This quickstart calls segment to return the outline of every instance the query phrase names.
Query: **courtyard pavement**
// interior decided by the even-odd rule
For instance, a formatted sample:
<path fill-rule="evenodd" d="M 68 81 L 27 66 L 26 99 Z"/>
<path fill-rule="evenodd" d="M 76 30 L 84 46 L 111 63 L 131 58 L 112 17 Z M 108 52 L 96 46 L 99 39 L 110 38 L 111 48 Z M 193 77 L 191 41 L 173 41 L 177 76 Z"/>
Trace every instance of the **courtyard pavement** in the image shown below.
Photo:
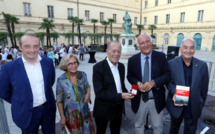
<path fill-rule="evenodd" d="M 212 84 L 210 88 L 214 90 L 209 93 L 209 94 L 206 101 L 202 114 L 201 118 L 199 120 L 197 132 L 199 134 L 206 126 L 209 127 L 207 134 L 215 134 L 215 122 L 213 122 L 215 119 L 215 81 L 213 86 Z M 133 119 L 134 113 L 131 111 L 130 100 L 127 100 L 126 102 L 125 100 L 126 117 L 123 117 L 122 125 L 121 130 L 121 134 L 133 134 L 135 133 L 134 128 L 134 123 Z M 85 54 L 84 56 L 84 60 L 79 66 L 78 70 L 83 71 L 87 73 L 88 80 L 91 85 L 91 96 L 92 104 L 89 104 L 90 109 L 92 112 L 94 103 L 95 96 L 92 83 L 92 67 L 97 63 L 88 63 L 89 58 L 89 54 Z M 21 130 L 15 125 L 12 119 L 11 112 L 11 108 L 10 104 L 4 101 L 4 103 L 6 114 L 7 119 L 10 132 L 10 134 L 21 134 Z M 194 56 L 200 59 L 205 61 L 209 61 L 214 63 L 214 66 L 212 66 L 212 70 L 215 70 L 215 52 L 210 52 L 196 51 L 195 55 Z M 170 117 L 165 108 L 164 110 L 164 134 L 168 134 L 170 123 Z M 102 52 L 97 52 L 95 55 L 96 61 L 98 62 L 106 58 L 106 53 Z M 56 134 L 60 134 L 60 124 L 58 123 L 60 119 L 59 113 L 57 110 L 56 117 Z M 60 70 L 60 69 L 56 67 L 56 79 L 64 72 Z M 120 59 L 120 63 L 121 62 L 125 65 L 126 71 L 127 69 L 127 59 Z M 125 82 L 127 89 L 131 89 L 131 86 L 125 78 Z M 144 133 L 148 134 L 152 134 L 154 132 L 150 129 L 149 129 Z M 183 123 L 180 130 L 180 134 L 183 133 Z M 55 94 L 56 88 L 56 83 L 53 87 L 54 92 Z M 110 130 L 108 128 L 106 134 L 110 134 Z M 161 49 L 159 49 L 155 51 L 161 51 Z M 166 49 L 164 49 L 165 54 L 166 53 Z M 138 50 L 135 52 L 137 53 L 140 51 Z M 42 131 L 38 133 L 42 134 Z M 206 122 L 210 124 L 208 124 L 204 123 Z"/>

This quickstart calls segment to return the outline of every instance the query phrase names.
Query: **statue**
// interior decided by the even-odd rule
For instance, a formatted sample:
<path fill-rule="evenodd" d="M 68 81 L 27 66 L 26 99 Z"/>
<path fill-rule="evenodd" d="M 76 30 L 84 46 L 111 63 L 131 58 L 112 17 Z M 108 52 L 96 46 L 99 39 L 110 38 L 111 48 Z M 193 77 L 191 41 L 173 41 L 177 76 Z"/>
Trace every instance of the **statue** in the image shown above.
<path fill-rule="evenodd" d="M 123 24 L 124 30 L 124 34 L 133 34 L 132 29 L 132 24 L 130 16 L 126 10 L 126 13 L 124 17 L 123 16 L 124 23 Z"/>

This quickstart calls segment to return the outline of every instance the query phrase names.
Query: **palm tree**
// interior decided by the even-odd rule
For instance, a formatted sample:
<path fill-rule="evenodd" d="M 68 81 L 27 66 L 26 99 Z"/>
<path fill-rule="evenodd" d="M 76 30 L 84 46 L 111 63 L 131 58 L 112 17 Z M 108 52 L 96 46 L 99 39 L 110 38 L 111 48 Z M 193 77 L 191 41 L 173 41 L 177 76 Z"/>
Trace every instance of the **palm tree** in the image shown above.
<path fill-rule="evenodd" d="M 141 33 L 141 29 L 144 29 L 144 25 L 140 24 L 136 24 L 137 28 L 139 31 L 139 36 Z"/>
<path fill-rule="evenodd" d="M 19 18 L 15 17 L 16 16 L 11 16 L 10 18 L 11 26 L 13 34 L 15 34 L 15 25 L 13 24 L 19 24 Z M 15 47 L 17 47 L 16 38 L 14 36 L 13 40 L 14 38 L 14 43 Z"/>
<path fill-rule="evenodd" d="M 46 29 L 47 39 L 47 46 L 51 46 L 50 31 L 50 29 L 52 29 L 56 26 L 53 24 L 54 20 L 53 19 L 45 18 L 43 19 L 43 23 L 41 23 L 41 25 L 39 29 Z"/>
<path fill-rule="evenodd" d="M 81 36 L 80 25 L 83 25 L 83 19 L 79 19 L 79 18 L 75 20 L 75 22 L 78 26 L 78 30 L 79 34 L 78 32 L 79 42 L 80 44 L 79 45 L 83 44 L 81 42 Z"/>
<path fill-rule="evenodd" d="M 6 37 L 7 39 L 8 33 L 9 32 L 0 32 L 0 44 L 4 44 L 1 46 L 5 47 L 7 42 Z"/>
<path fill-rule="evenodd" d="M 39 33 L 35 33 L 38 37 L 39 38 L 42 45 L 43 48 L 44 46 L 44 38 L 46 35 L 46 33 L 44 32 L 37 32 Z"/>
<path fill-rule="evenodd" d="M 55 32 L 51 32 L 53 33 L 50 33 L 50 37 L 53 38 L 54 44 L 57 43 L 57 39 L 59 38 L 59 33 Z"/>
<path fill-rule="evenodd" d="M 2 14 L 3 14 L 6 25 L 7 29 L 10 39 L 12 47 L 14 47 L 14 43 L 12 34 L 10 25 L 10 21 L 11 15 L 9 14 L 5 14 L 3 11 Z"/>
<path fill-rule="evenodd" d="M 106 33 L 107 25 L 110 23 L 108 21 L 101 21 L 101 24 L 105 26 L 104 29 L 104 45 L 107 41 L 106 37 Z"/>
<path fill-rule="evenodd" d="M 64 34 L 60 34 L 62 35 L 66 38 L 68 38 L 68 44 L 70 44 L 70 38 L 71 38 L 75 35 L 77 34 L 74 33 L 62 33 Z"/>
<path fill-rule="evenodd" d="M 111 42 L 113 40 L 112 37 L 112 23 L 115 23 L 116 21 L 116 20 L 109 18 L 108 21 L 110 24 L 110 28 L 111 34 L 110 38 L 111 36 Z"/>
<path fill-rule="evenodd" d="M 157 25 L 149 25 L 149 29 L 151 30 L 151 37 L 154 38 L 156 37 L 153 35 L 153 30 L 158 28 L 155 26 Z"/>
<path fill-rule="evenodd" d="M 20 40 L 20 38 L 26 33 L 24 32 L 18 32 L 13 34 L 14 40 L 15 42 L 16 38 L 19 42 Z"/>
<path fill-rule="evenodd" d="M 68 17 L 68 19 L 71 23 L 72 21 L 72 33 L 74 33 L 74 30 L 75 22 L 78 18 L 79 17 L 75 17 L 71 16 L 72 17 Z M 72 45 L 74 45 L 74 35 L 72 35 Z"/>
<path fill-rule="evenodd" d="M 97 19 L 91 19 L 91 23 L 94 23 L 93 30 L 94 35 L 95 33 L 95 23 L 99 22 L 98 21 Z M 94 45 L 95 43 L 95 35 L 94 37 Z"/>

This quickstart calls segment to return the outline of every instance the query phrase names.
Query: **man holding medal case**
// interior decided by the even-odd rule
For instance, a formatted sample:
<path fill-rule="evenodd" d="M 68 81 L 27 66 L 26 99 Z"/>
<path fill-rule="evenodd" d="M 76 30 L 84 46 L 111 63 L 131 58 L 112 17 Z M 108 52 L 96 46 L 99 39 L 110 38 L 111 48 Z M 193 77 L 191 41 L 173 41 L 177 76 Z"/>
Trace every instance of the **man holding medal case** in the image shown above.
<path fill-rule="evenodd" d="M 136 134 L 144 134 L 145 127 L 148 113 L 150 118 L 153 131 L 154 134 L 163 134 L 163 110 L 166 106 L 165 97 L 165 90 L 164 85 L 168 83 L 170 79 L 170 74 L 167 61 L 164 53 L 158 52 L 152 50 L 152 39 L 150 35 L 146 34 L 140 34 L 137 40 L 141 52 L 129 58 L 128 63 L 128 68 L 127 79 L 131 85 L 136 85 L 138 89 L 135 96 L 131 101 L 131 105 L 132 109 L 135 114 L 134 118 L 135 128 Z M 132 94 L 135 94 L 135 90 L 133 90 L 132 89 Z M 132 86 L 134 89 L 136 86 Z"/>

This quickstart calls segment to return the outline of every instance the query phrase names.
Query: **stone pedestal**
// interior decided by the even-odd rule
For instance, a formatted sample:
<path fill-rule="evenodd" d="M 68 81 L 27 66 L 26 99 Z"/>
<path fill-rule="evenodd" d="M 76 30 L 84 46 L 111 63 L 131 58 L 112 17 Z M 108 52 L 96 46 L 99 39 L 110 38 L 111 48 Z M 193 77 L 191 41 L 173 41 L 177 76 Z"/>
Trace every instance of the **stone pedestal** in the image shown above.
<path fill-rule="evenodd" d="M 135 35 L 133 34 L 124 34 L 124 33 L 120 35 L 121 41 L 122 53 L 134 53 L 135 51 L 134 43 L 135 37 Z"/>

